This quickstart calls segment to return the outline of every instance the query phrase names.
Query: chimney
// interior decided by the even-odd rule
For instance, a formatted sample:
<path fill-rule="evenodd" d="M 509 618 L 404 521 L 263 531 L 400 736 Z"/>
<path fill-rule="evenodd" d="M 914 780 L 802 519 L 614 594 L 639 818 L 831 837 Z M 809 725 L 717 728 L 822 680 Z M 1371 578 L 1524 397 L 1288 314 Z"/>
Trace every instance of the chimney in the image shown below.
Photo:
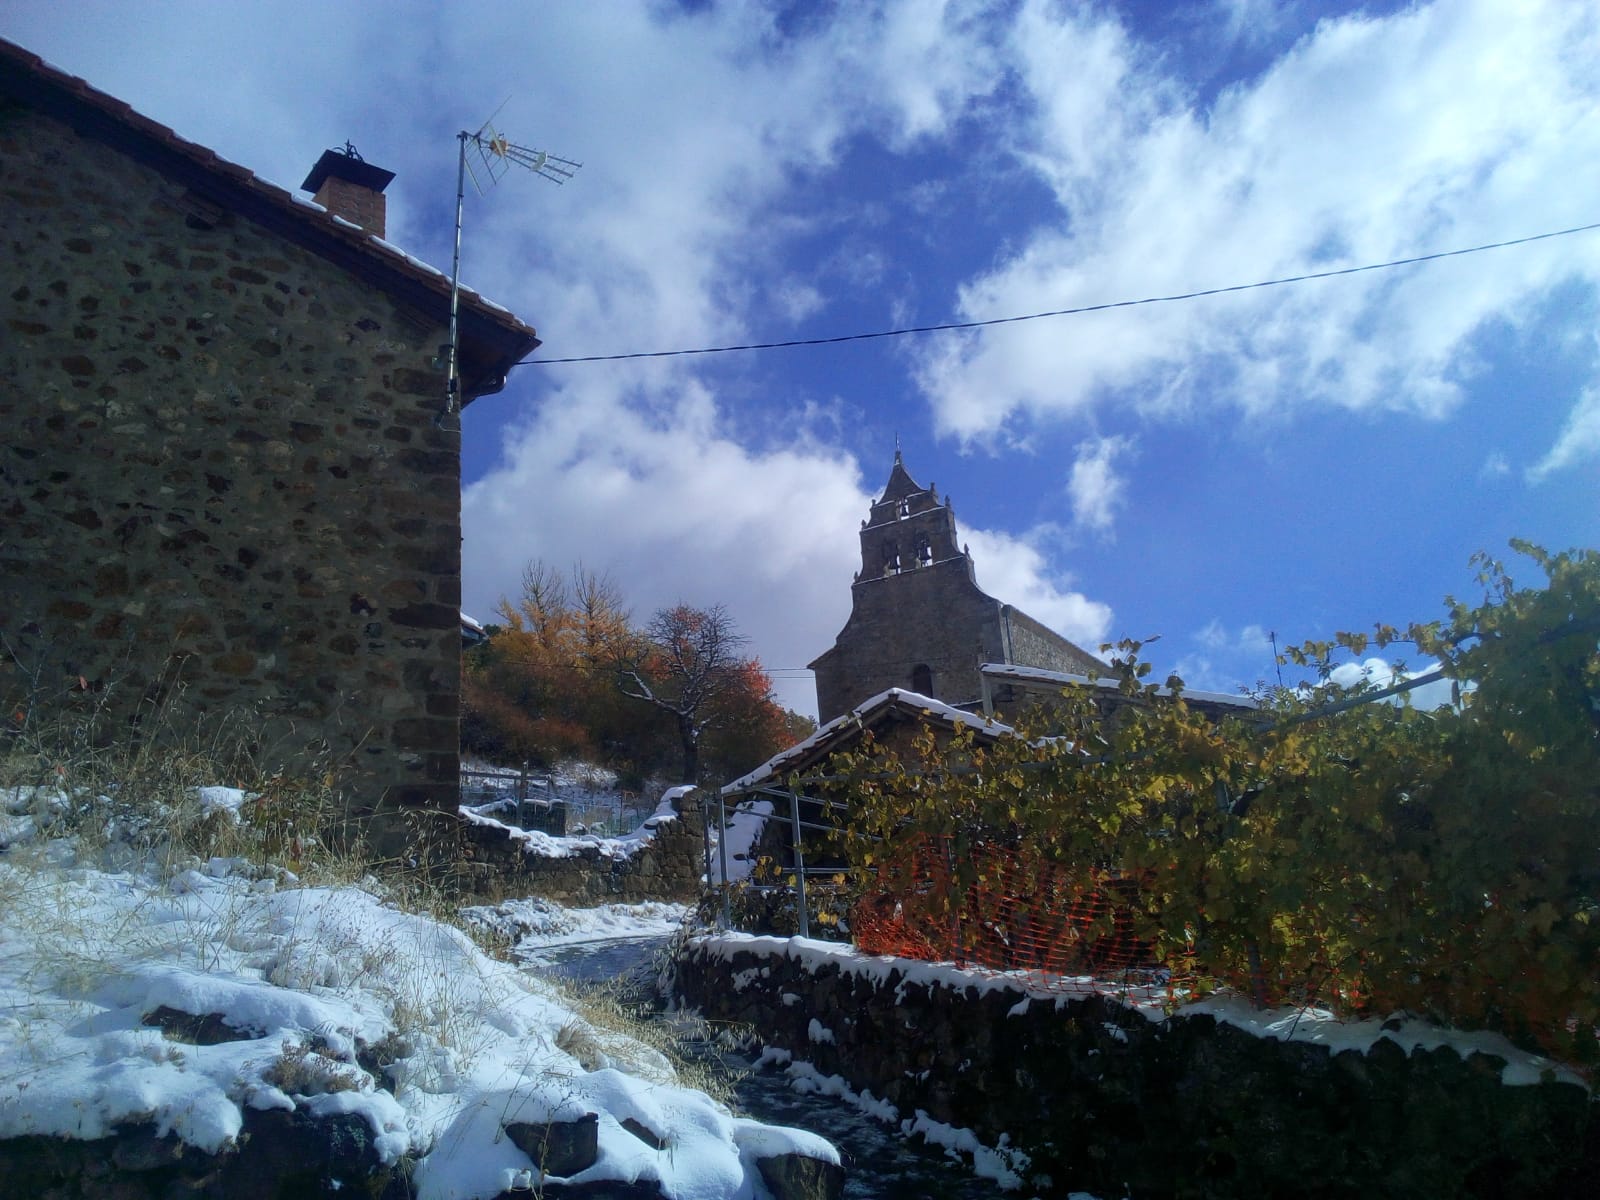
<path fill-rule="evenodd" d="M 386 202 L 383 191 L 394 177 L 393 173 L 366 163 L 348 141 L 343 150 L 325 150 L 300 187 L 313 193 L 315 201 L 333 214 L 359 225 L 365 232 L 381 238 L 386 232 Z"/>

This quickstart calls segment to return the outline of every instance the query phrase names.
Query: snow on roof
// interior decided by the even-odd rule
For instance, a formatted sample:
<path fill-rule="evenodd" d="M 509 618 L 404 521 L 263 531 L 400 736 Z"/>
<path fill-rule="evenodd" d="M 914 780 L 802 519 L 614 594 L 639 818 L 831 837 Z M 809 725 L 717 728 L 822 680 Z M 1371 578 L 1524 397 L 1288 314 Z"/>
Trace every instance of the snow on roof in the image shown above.
<path fill-rule="evenodd" d="M 979 666 L 980 674 L 988 677 L 1012 679 L 1022 682 L 1067 685 L 1079 685 L 1103 690 L 1114 689 L 1116 684 L 1105 679 L 1014 664 L 986 663 Z M 1184 688 L 1182 694 L 1185 700 L 1252 709 L 1258 708 L 1257 702 L 1247 696 L 1217 693 Z M 1172 695 L 1170 688 L 1161 686 L 1155 689 L 1155 695 Z"/>
<path fill-rule="evenodd" d="M 774 756 L 750 772 L 724 786 L 720 793 L 725 796 L 748 790 L 765 780 L 780 774 L 788 767 L 848 730 L 869 725 L 881 712 L 896 707 L 921 713 L 952 726 L 963 725 L 993 736 L 1000 736 L 1011 732 L 1011 727 L 992 719 L 956 708 L 942 701 L 906 689 L 891 688 L 872 696 L 850 712 L 833 719 L 804 740 Z"/>

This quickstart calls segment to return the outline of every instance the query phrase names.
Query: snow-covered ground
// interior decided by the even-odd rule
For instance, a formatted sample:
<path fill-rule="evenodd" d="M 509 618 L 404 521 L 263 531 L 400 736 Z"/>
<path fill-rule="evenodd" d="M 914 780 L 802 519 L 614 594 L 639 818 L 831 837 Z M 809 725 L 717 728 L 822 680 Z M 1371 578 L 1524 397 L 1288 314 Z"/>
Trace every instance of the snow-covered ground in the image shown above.
<path fill-rule="evenodd" d="M 460 930 L 384 901 L 380 884 L 305 887 L 289 872 L 236 859 L 131 861 L 73 839 L 48 837 L 52 820 L 70 801 L 58 792 L 0 789 L 4 842 L 0 874 L 0 1137 L 39 1134 L 89 1139 L 109 1134 L 119 1123 L 148 1121 L 209 1152 L 229 1145 L 249 1108 L 361 1114 L 370 1123 L 385 1161 L 415 1154 L 419 1197 L 486 1197 L 528 1181 L 531 1162 L 501 1131 L 510 1122 L 546 1123 L 598 1112 L 600 1158 L 570 1182 L 656 1180 L 668 1196 L 754 1200 L 765 1194 L 754 1161 L 788 1151 L 837 1162 L 832 1146 L 816 1136 L 734 1117 L 723 1105 L 678 1083 L 671 1065 L 659 1052 L 586 1020 L 554 984 L 486 955 Z M 212 1046 L 176 1041 L 146 1022 L 163 1007 L 211 1020 L 247 1036 Z M 546 930 L 638 928 L 638 918 L 595 914 L 544 920 Z M 195 799 L 214 809 L 238 811 L 233 797 L 217 791 Z M 660 1138 L 660 1151 L 622 1126 L 631 1118 Z M 654 929 L 672 918 L 663 910 L 642 919 Z M 387 1064 L 376 1077 L 357 1060 L 362 1060 Z"/>

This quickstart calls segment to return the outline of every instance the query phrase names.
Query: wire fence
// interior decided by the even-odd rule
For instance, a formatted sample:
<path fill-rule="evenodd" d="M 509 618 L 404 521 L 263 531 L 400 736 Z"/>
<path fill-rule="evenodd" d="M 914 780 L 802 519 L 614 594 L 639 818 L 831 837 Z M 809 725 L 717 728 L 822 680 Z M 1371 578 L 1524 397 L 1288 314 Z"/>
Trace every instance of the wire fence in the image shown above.
<path fill-rule="evenodd" d="M 1135 935 L 1131 903 L 1140 881 L 1112 870 L 1095 871 L 1089 887 L 1064 871 L 1012 847 L 984 846 L 968 853 L 964 865 L 973 879 L 958 888 L 958 866 L 951 839 L 922 838 L 901 859 L 877 867 L 872 881 L 851 910 L 850 927 L 856 945 L 868 953 L 950 963 L 979 971 L 1026 976 L 1030 986 L 1052 992 L 1088 992 L 1107 979 L 1173 988 L 1182 985 L 1182 972 L 1157 959 L 1151 944 Z M 949 900 L 959 894 L 960 904 L 952 909 Z"/>
<path fill-rule="evenodd" d="M 462 768 L 460 772 L 461 803 L 523 829 L 561 837 L 567 833 L 568 812 L 566 803 L 555 796 L 554 780 L 547 774 L 535 773 L 526 764 L 515 770 L 485 770 Z"/>
<path fill-rule="evenodd" d="M 1104 981 L 1164 989 L 1169 997 L 1194 981 L 1191 954 L 1158 956 L 1149 942 L 1134 934 L 1132 905 L 1139 881 L 1111 868 L 1092 873 L 1092 886 L 1082 886 L 1080 873 L 1052 865 L 1018 847 L 987 846 L 967 855 L 968 877 L 958 888 L 956 863 L 950 839 L 923 838 L 893 862 L 879 863 L 850 906 L 846 922 L 852 941 L 866 953 L 953 964 L 976 971 L 1026 976 L 1030 986 L 1052 992 L 1083 993 L 1102 990 Z M 810 936 L 814 899 L 808 895 L 808 875 L 844 876 L 861 885 L 859 873 L 844 867 L 807 867 L 804 848 L 806 829 L 826 835 L 838 832 L 837 818 L 845 807 L 836 796 L 828 802 L 830 823 L 802 820 L 802 804 L 819 805 L 801 789 L 843 781 L 846 777 L 811 771 L 788 779 L 786 787 L 758 786 L 742 793 L 731 811 L 748 813 L 751 795 L 775 800 L 777 809 L 768 819 L 788 824 L 789 861 L 775 860 L 770 882 L 738 885 L 729 884 L 729 796 L 717 797 L 717 837 L 706 836 L 706 881 L 720 893 L 720 919 L 724 929 L 735 926 L 729 892 L 737 885 L 775 893 L 792 892 L 799 935 Z M 1269 724 L 1280 729 L 1387 699 L 1445 678 L 1437 669 Z M 1263 971 L 1257 967 L 1250 982 L 1259 1002 L 1268 995 Z M 962 900 L 953 911 L 948 898 L 959 894 Z M 1016 764 L 1024 772 L 1046 764 Z M 963 774 L 959 766 L 942 773 Z"/>
<path fill-rule="evenodd" d="M 1060 869 L 1010 847 L 984 847 L 963 857 L 977 881 L 958 888 L 956 856 L 950 839 L 921 838 L 896 860 L 878 865 L 868 876 L 839 865 L 806 865 L 805 835 L 836 833 L 835 826 L 803 819 L 801 803 L 816 803 L 796 793 L 772 788 L 762 794 L 778 801 L 770 815 L 757 818 L 783 826 L 787 846 L 766 845 L 777 856 L 761 855 L 766 871 L 743 874 L 753 864 L 732 862 L 730 830 L 740 817 L 754 817 L 750 803 L 730 806 L 720 796 L 705 845 L 707 881 L 719 896 L 720 922 L 725 929 L 751 924 L 753 912 L 769 918 L 785 897 L 792 897 L 795 929 L 802 938 L 812 936 L 813 924 L 841 893 L 855 892 L 842 922 L 856 946 L 866 953 L 957 965 L 972 971 L 1020 976 L 1032 990 L 1080 994 L 1104 990 L 1105 981 L 1172 991 L 1188 978 L 1184 971 L 1157 959 L 1149 943 L 1134 935 L 1130 901 L 1139 881 L 1110 870 L 1096 872 L 1088 889 Z M 735 904 L 734 896 L 757 897 L 757 904 Z M 960 894 L 960 906 L 952 911 L 949 898 Z M 840 878 L 862 886 L 839 885 Z"/>

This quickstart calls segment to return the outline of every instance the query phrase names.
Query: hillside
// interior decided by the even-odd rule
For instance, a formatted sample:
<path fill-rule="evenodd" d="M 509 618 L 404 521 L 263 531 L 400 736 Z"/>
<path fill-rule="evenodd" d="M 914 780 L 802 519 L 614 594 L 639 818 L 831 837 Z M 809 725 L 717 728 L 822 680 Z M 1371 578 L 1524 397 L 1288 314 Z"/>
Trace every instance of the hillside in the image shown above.
<path fill-rule="evenodd" d="M 296 870 L 271 860 L 248 827 L 263 798 L 228 788 L 194 789 L 159 810 L 55 786 L 12 786 L 0 791 L 0 902 L 9 917 L 0 939 L 0 1062 L 0 1156 L 14 1185 L 40 1171 L 61 1170 L 63 1147 L 83 1145 L 82 1171 L 107 1158 L 145 1183 L 208 1180 L 217 1194 L 264 1194 L 261 1173 L 273 1175 L 295 1195 L 376 1194 L 404 1179 L 419 1198 L 485 1197 L 554 1180 L 572 1186 L 606 1179 L 664 1197 L 759 1197 L 758 1161 L 791 1153 L 836 1163 L 836 1154 L 819 1137 L 735 1117 L 723 1104 L 684 1084 L 666 1056 L 614 1028 L 548 980 L 490 956 L 461 930 L 409 903 L 403 889 L 301 845 Z M 557 1153 L 563 1129 L 581 1145 Z M 592 1161 L 583 1162 L 583 1137 L 593 1140 Z"/>

